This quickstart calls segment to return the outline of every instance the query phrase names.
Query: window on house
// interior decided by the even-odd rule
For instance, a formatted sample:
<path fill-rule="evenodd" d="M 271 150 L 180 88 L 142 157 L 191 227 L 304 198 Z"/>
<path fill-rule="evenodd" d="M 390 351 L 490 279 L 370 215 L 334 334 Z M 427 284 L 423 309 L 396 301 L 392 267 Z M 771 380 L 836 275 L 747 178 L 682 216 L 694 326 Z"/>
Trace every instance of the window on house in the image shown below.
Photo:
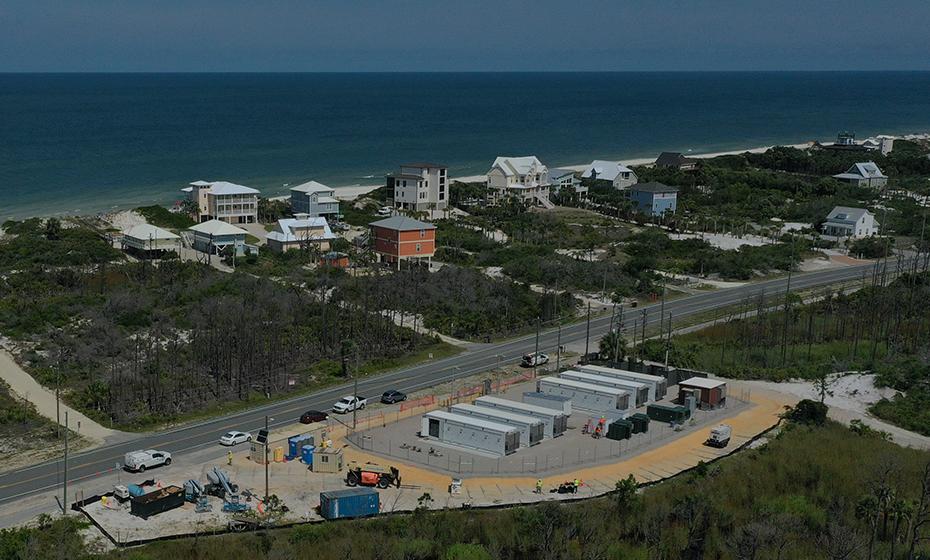
<path fill-rule="evenodd" d="M 425 238 L 425 230 L 420 229 L 420 236 L 421 238 Z"/>
<path fill-rule="evenodd" d="M 421 252 L 421 244 L 417 243 L 416 246 L 416 252 Z"/>

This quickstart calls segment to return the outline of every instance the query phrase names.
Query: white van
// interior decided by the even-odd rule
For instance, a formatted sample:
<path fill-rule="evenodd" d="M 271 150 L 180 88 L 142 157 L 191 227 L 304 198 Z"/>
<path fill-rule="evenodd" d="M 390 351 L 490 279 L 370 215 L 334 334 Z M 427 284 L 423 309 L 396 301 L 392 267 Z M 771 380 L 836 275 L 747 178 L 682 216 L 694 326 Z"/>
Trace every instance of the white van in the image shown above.
<path fill-rule="evenodd" d="M 721 424 L 712 429 L 710 433 L 710 436 L 705 443 L 706 445 L 719 448 L 723 448 L 727 446 L 730 440 L 732 431 L 731 426 L 725 424 Z"/>
<path fill-rule="evenodd" d="M 148 468 L 171 464 L 171 454 L 167 452 L 155 450 L 137 450 L 125 454 L 124 459 L 124 468 L 133 472 L 143 472 Z"/>

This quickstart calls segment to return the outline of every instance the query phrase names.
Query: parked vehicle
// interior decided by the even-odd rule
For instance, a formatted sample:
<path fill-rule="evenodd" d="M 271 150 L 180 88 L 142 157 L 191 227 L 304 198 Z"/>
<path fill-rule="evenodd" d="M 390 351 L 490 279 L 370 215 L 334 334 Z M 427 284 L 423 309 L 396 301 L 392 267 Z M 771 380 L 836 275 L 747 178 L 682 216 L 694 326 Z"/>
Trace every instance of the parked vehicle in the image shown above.
<path fill-rule="evenodd" d="M 315 410 L 310 410 L 301 415 L 299 421 L 304 424 L 308 424 L 316 422 L 320 422 L 324 421 L 328 418 L 328 414 L 326 412 Z"/>
<path fill-rule="evenodd" d="M 377 212 L 378 216 L 388 216 L 392 215 L 393 211 L 393 208 L 389 206 L 384 206 L 380 208 L 379 208 Z"/>
<path fill-rule="evenodd" d="M 251 442 L 252 438 L 250 433 L 238 431 L 229 431 L 219 438 L 219 444 L 226 446 L 233 446 L 242 443 Z"/>
<path fill-rule="evenodd" d="M 709 438 L 706 440 L 705 444 L 712 447 L 723 448 L 727 446 L 731 438 L 732 431 L 731 426 L 724 424 L 717 426 L 711 430 Z"/>
<path fill-rule="evenodd" d="M 522 358 L 521 365 L 525 367 L 533 367 L 543 365 L 549 362 L 549 356 L 544 353 L 538 353 L 533 352 L 525 355 Z"/>
<path fill-rule="evenodd" d="M 401 391 L 395 390 L 390 390 L 383 393 L 380 399 L 382 403 L 387 404 L 392 404 L 403 401 L 407 400 L 407 395 Z"/>
<path fill-rule="evenodd" d="M 345 396 L 333 405 L 333 411 L 342 414 L 358 410 L 364 409 L 367 404 L 367 400 L 358 396 Z"/>
<path fill-rule="evenodd" d="M 346 484 L 352 488 L 358 485 L 367 486 L 376 486 L 383 489 L 387 488 L 392 485 L 400 488 L 400 479 L 399 470 L 393 466 L 387 467 L 372 463 L 360 464 L 354 461 L 349 463 L 346 478 Z"/>
<path fill-rule="evenodd" d="M 125 454 L 124 459 L 124 468 L 133 472 L 143 472 L 147 469 L 163 465 L 171 465 L 171 454 L 167 452 L 155 450 L 137 450 Z"/>

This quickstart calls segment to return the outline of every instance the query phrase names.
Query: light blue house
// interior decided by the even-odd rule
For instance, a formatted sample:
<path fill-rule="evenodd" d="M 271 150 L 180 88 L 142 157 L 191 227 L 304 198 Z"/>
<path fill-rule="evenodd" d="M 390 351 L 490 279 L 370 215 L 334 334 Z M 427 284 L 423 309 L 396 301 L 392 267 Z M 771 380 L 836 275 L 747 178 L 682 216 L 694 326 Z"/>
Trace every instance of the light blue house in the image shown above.
<path fill-rule="evenodd" d="M 629 189 L 629 196 L 634 206 L 639 212 L 652 216 L 661 216 L 667 214 L 675 214 L 677 207 L 677 198 L 678 188 L 669 186 L 656 182 L 650 182 L 646 183 L 640 183 L 633 185 Z"/>
<path fill-rule="evenodd" d="M 188 228 L 191 238 L 191 245 L 195 250 L 206 253 L 223 254 L 229 249 L 239 256 L 258 252 L 258 247 L 245 243 L 248 232 L 223 221 L 214 219 Z"/>
<path fill-rule="evenodd" d="M 290 188 L 290 201 L 293 214 L 306 214 L 311 218 L 321 217 L 336 221 L 339 217 L 339 200 L 335 198 L 335 189 L 314 181 L 309 182 Z"/>

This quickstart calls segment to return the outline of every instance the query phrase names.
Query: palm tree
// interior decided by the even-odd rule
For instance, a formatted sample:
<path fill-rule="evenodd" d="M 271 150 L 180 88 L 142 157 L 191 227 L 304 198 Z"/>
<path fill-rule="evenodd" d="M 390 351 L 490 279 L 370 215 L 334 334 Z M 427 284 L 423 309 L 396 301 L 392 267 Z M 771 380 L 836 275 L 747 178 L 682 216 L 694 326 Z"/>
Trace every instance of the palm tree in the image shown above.
<path fill-rule="evenodd" d="M 856 518 L 866 522 L 870 529 L 869 533 L 868 550 L 867 559 L 872 560 L 874 553 L 874 543 L 877 535 L 878 525 L 878 521 L 881 511 L 879 500 L 873 495 L 867 495 L 860 499 L 855 508 L 855 512 Z"/>

